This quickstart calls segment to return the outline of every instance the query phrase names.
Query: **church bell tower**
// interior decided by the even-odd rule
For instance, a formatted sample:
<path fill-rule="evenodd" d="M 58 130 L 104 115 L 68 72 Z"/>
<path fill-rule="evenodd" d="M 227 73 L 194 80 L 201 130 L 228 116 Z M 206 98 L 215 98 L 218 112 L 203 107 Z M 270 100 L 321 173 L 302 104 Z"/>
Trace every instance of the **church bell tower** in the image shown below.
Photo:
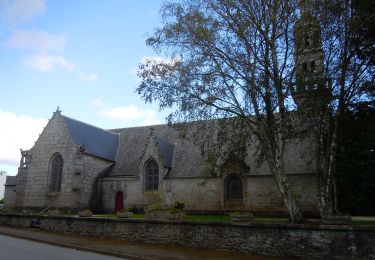
<path fill-rule="evenodd" d="M 300 5 L 300 10 L 301 14 L 300 18 L 296 23 L 294 29 L 295 58 L 296 66 L 296 83 L 292 92 L 292 96 L 296 104 L 299 111 L 306 111 L 313 112 L 327 104 L 331 96 L 331 92 L 324 74 L 324 54 L 321 45 L 321 29 L 318 21 L 311 13 L 311 4 L 309 0 L 301 0 Z"/>

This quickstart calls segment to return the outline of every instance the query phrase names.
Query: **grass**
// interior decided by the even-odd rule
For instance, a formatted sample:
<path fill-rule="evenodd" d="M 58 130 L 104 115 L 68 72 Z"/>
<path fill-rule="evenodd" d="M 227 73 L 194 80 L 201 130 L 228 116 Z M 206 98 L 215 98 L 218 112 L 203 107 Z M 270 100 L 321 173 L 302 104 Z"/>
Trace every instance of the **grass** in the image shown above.
<path fill-rule="evenodd" d="M 229 215 L 186 215 L 185 220 L 196 221 L 229 221 L 231 220 Z"/>
<path fill-rule="evenodd" d="M 375 216 L 353 216 L 352 218 L 352 222 L 354 226 L 364 226 L 375 227 Z"/>
<path fill-rule="evenodd" d="M 254 222 L 261 223 L 279 223 L 277 224 L 286 223 L 290 223 L 289 219 L 284 217 L 255 217 Z"/>
<path fill-rule="evenodd" d="M 185 220 L 192 221 L 206 221 L 223 222 L 227 222 L 231 221 L 231 217 L 228 215 L 195 215 L 187 214 L 185 218 Z M 255 217 L 255 222 L 264 223 L 289 223 L 289 222 L 288 218 L 280 217 L 257 217 L 256 219 Z M 95 215 L 95 217 L 100 217 L 117 218 L 116 214 L 104 214 L 100 215 Z M 144 218 L 144 214 L 133 214 L 133 218 L 139 219 L 143 219 Z"/>
<path fill-rule="evenodd" d="M 193 221 L 207 221 L 226 222 L 231 221 L 230 215 L 195 215 L 187 214 L 184 220 Z M 352 216 L 352 225 L 355 226 L 371 227 L 375 227 L 375 216 Z M 281 224 L 290 223 L 288 218 L 284 217 L 255 217 L 254 222 L 259 223 L 274 223 Z M 112 218 L 117 218 L 117 214 L 99 214 L 97 215 L 93 215 L 93 217 Z M 306 223 L 315 224 L 320 224 L 320 219 L 306 219 Z M 144 214 L 133 214 L 133 218 L 140 219 L 144 219 Z M 67 214 L 61 214 L 58 216 L 72 216 Z M 44 213 L 40 215 L 46 216 L 48 214 Z"/>
<path fill-rule="evenodd" d="M 109 218 L 117 218 L 117 215 L 115 214 L 96 214 L 92 216 L 94 217 Z"/>

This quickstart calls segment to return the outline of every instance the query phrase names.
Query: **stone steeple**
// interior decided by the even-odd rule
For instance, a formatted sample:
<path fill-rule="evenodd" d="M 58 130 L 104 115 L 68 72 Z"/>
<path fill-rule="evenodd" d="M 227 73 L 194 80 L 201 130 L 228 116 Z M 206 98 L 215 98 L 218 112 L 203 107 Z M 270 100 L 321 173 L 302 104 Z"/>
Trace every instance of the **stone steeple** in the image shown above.
<path fill-rule="evenodd" d="M 301 14 L 300 19 L 296 22 L 294 30 L 295 57 L 296 67 L 296 84 L 292 94 L 294 100 L 299 110 L 310 110 L 327 103 L 330 96 L 329 88 L 326 85 L 326 80 L 324 74 L 324 54 L 321 45 L 321 29 L 318 21 L 311 13 L 311 4 L 309 0 L 301 0 L 300 5 L 300 10 Z"/>

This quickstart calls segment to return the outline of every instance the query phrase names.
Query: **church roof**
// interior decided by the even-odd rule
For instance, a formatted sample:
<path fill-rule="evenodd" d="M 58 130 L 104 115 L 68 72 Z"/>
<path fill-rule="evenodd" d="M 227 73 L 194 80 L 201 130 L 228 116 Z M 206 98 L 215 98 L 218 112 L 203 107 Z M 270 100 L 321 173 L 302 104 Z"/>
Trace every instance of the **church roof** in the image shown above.
<path fill-rule="evenodd" d="M 163 160 L 164 167 L 169 168 L 173 167 L 172 166 L 172 162 L 174 150 L 175 145 L 163 140 L 164 139 L 156 138 L 155 137 L 155 142 L 158 148 Z"/>
<path fill-rule="evenodd" d="M 107 176 L 125 175 L 132 176 L 137 176 L 142 168 L 141 162 L 144 158 L 146 149 L 150 145 L 155 145 L 159 151 L 163 164 L 163 168 L 169 168 L 168 177 L 200 177 L 206 172 L 207 168 L 199 148 L 189 139 L 180 137 L 178 131 L 167 125 L 153 125 L 155 126 L 137 127 L 110 130 L 119 134 L 120 138 L 118 153 L 115 165 L 108 171 Z"/>
<path fill-rule="evenodd" d="M 116 133 L 96 127 L 91 125 L 62 115 L 62 117 L 69 132 L 74 142 L 78 146 L 83 145 L 85 153 L 99 157 L 105 159 L 112 161 L 115 161 L 119 140 L 119 136 Z"/>
<path fill-rule="evenodd" d="M 15 186 L 16 184 L 16 176 L 7 176 L 5 186 Z"/>

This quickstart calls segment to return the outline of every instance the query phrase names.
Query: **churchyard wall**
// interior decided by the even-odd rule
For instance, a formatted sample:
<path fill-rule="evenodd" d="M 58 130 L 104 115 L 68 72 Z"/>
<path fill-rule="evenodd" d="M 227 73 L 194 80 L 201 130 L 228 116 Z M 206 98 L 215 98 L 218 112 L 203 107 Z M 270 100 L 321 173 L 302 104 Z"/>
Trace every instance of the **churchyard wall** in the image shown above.
<path fill-rule="evenodd" d="M 47 231 L 92 236 L 98 236 L 129 241 L 150 243 L 173 244 L 191 247 L 197 247 L 248 253 L 258 255 L 297 257 L 303 259 L 375 259 L 375 228 L 345 226 L 323 225 L 281 224 L 244 223 L 224 222 L 206 222 L 128 219 L 123 219 L 64 217 L 50 217 L 10 214 L 0 214 L 0 224 L 12 227 L 32 227 Z"/>

